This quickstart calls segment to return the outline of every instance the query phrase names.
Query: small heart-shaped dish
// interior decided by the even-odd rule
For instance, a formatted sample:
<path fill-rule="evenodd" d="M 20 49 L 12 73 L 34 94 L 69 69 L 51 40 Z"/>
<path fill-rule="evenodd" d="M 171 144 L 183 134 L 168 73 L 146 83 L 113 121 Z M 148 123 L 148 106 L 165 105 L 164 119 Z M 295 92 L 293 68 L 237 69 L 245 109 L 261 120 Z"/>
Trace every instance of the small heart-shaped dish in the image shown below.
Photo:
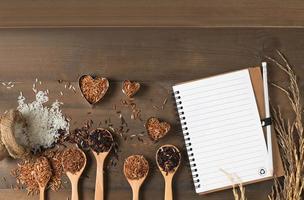
<path fill-rule="evenodd" d="M 165 122 L 160 122 L 156 117 L 152 117 L 148 119 L 145 125 L 145 126 L 147 130 L 148 134 L 152 140 L 156 141 L 164 137 L 169 132 L 171 127 L 169 123 Z"/>
<path fill-rule="evenodd" d="M 103 98 L 107 91 L 109 87 L 109 82 L 107 78 L 99 77 L 93 77 L 89 75 L 84 75 L 79 78 L 79 86 L 83 96 L 88 102 L 88 103 L 92 105 L 97 103 Z"/>
<path fill-rule="evenodd" d="M 140 83 L 134 81 L 126 80 L 123 82 L 122 89 L 123 93 L 128 97 L 129 97 L 129 98 L 133 96 L 137 93 L 140 88 Z"/>

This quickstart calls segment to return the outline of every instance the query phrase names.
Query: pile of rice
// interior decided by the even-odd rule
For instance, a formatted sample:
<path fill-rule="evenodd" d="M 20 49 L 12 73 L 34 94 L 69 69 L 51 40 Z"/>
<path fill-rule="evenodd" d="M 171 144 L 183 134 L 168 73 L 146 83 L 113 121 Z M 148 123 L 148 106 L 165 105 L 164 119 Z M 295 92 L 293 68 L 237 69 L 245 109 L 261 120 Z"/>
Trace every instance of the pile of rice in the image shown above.
<path fill-rule="evenodd" d="M 49 101 L 46 91 L 38 91 L 36 94 L 36 100 L 30 103 L 25 103 L 25 98 L 21 92 L 18 98 L 18 105 L 17 110 L 21 112 L 22 115 L 26 122 L 26 127 L 19 126 L 15 126 L 15 136 L 18 143 L 24 146 L 28 147 L 35 153 L 43 148 L 45 149 L 53 146 L 58 140 L 62 134 L 67 134 L 69 131 L 69 123 L 65 117 L 62 113 L 60 107 L 63 103 L 56 101 L 52 103 L 50 107 L 43 105 Z"/>

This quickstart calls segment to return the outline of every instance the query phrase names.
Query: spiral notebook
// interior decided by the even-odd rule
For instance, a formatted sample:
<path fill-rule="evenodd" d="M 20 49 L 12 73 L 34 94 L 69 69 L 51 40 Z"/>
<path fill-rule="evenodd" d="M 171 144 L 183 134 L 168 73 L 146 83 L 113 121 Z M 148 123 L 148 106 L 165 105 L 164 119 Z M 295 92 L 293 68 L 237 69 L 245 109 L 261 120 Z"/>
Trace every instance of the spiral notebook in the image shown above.
<path fill-rule="evenodd" d="M 274 175 L 279 176 L 283 174 L 282 165 L 279 154 L 277 142 L 275 137 L 272 139 L 273 143 L 272 152 L 269 152 L 261 121 L 262 114 L 265 116 L 263 98 L 263 81 L 260 69 L 259 67 L 255 67 L 184 83 L 178 84 L 173 87 L 187 149 L 196 192 L 202 194 L 229 188 L 238 183 L 246 184 L 260 181 L 272 178 Z"/>

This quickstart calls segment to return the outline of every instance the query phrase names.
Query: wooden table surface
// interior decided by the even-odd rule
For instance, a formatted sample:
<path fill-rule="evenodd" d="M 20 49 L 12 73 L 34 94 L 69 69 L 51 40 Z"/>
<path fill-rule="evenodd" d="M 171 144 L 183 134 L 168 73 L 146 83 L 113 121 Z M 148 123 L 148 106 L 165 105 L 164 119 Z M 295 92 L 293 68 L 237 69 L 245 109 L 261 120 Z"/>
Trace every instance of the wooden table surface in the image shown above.
<path fill-rule="evenodd" d="M 184 149 L 184 144 L 173 101 L 170 96 L 164 110 L 156 110 L 153 105 L 160 106 L 167 96 L 172 85 L 179 82 L 203 77 L 257 65 L 264 59 L 263 55 L 273 55 L 276 48 L 284 52 L 289 58 L 300 78 L 304 78 L 303 72 L 304 68 L 304 30 L 300 29 L 231 28 L 223 29 L 219 28 L 205 29 L 190 28 L 186 29 L 176 28 L 90 28 L 84 29 L 76 28 L 72 29 L 0 29 L 0 81 L 16 81 L 15 87 L 9 90 L 0 85 L 0 112 L 17 106 L 17 97 L 20 91 L 31 100 L 33 99 L 32 85 L 36 78 L 42 81 L 41 89 L 50 89 L 51 100 L 57 99 L 64 102 L 64 110 L 66 114 L 72 117 L 72 127 L 79 126 L 86 119 L 92 119 L 97 122 L 111 118 L 112 122 L 119 125 L 118 117 L 112 108 L 113 104 L 119 105 L 120 100 L 123 96 L 121 89 L 121 82 L 125 79 L 136 80 L 144 85 L 136 97 L 137 104 L 142 110 L 142 118 L 146 119 L 151 116 L 156 116 L 171 123 L 173 128 L 169 135 L 159 142 L 155 144 L 144 138 L 144 143 L 134 140 L 120 142 L 119 163 L 114 167 L 108 167 L 106 181 L 106 199 L 131 199 L 130 187 L 122 174 L 122 162 L 129 155 L 137 153 L 145 155 L 149 159 L 150 165 L 155 165 L 154 158 L 156 149 L 162 144 L 169 143 L 177 145 L 180 149 Z M 58 79 L 70 81 L 77 87 L 77 78 L 83 74 L 96 74 L 110 79 L 110 90 L 102 101 L 93 110 L 85 103 L 79 92 L 75 93 L 64 89 L 64 85 L 57 82 Z M 183 156 L 182 166 L 175 177 L 174 191 L 175 199 L 180 200 L 196 199 L 215 200 L 233 200 L 232 191 L 228 190 L 203 196 L 195 194 L 186 156 Z M 27 199 L 37 199 L 37 196 L 27 197 L 25 191 L 18 191 L 10 189 L 10 185 L 15 184 L 15 180 L 9 176 L 9 172 L 16 164 L 15 160 L 7 159 L 0 162 L 0 177 L 5 176 L 8 181 L 0 183 L 0 200 Z M 160 173 L 153 167 L 150 175 L 142 189 L 142 199 L 148 200 L 155 199 L 162 199 L 164 183 Z M 80 185 L 82 199 L 93 199 L 96 167 L 92 156 L 88 154 L 89 164 Z M 249 200 L 265 200 L 271 189 L 272 181 L 268 181 L 247 186 L 246 191 Z M 142 122 L 131 120 L 129 110 L 120 107 L 129 125 L 131 135 L 145 130 Z M 49 199 L 57 200 L 66 199 L 70 194 L 68 182 L 61 192 L 48 192 Z M 270 75 L 271 79 L 283 83 L 285 79 L 278 72 L 277 68 L 271 68 Z M 276 101 L 283 99 L 275 89 L 271 87 L 271 97 Z M 303 90 L 303 80 L 300 86 Z M 65 95 L 60 95 L 61 90 Z M 285 106 L 286 101 L 282 100 Z"/>
<path fill-rule="evenodd" d="M 67 26 L 71 27 L 76 26 L 113 26 L 117 27 L 126 26 L 173 27 L 171 26 L 188 27 L 303 27 L 304 13 L 304 4 L 302 0 L 256 0 L 252 1 L 230 0 L 229 2 L 220 0 L 206 0 L 202 1 L 194 0 L 169 0 L 165 1 L 161 0 L 117 0 L 113 1 L 105 0 L 53 0 L 49 1 L 37 0 L 12 0 L 6 1 L 2 0 L 0 3 L 0 27 L 60 27 Z"/>

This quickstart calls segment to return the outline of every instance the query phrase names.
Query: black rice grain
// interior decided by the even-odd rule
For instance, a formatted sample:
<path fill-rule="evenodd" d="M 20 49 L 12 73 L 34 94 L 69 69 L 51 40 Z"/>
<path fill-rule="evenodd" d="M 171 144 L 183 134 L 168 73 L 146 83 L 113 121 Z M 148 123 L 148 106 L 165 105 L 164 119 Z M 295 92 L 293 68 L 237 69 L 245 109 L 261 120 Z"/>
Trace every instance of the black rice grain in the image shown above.
<path fill-rule="evenodd" d="M 100 128 L 93 130 L 89 136 L 89 142 L 88 140 L 91 149 L 96 152 L 99 153 L 109 151 L 110 149 L 113 145 L 113 139 L 112 135 L 108 130 L 104 129 L 98 129 Z"/>
<path fill-rule="evenodd" d="M 157 161 L 162 170 L 167 174 L 175 171 L 176 167 L 179 165 L 181 157 L 179 152 L 176 148 L 168 146 L 164 146 L 159 149 L 157 153 Z"/>

